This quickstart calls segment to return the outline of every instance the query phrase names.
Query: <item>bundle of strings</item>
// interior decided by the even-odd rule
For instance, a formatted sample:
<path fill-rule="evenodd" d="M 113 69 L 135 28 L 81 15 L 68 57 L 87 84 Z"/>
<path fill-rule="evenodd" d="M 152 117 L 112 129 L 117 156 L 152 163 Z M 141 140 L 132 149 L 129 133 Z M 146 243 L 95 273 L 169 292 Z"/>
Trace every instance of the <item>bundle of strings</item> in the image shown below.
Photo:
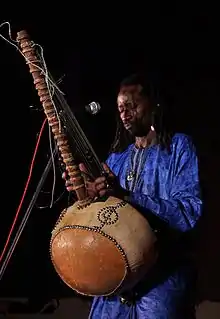
<path fill-rule="evenodd" d="M 18 42 L 13 40 L 11 36 L 11 30 L 9 22 L 3 22 L 0 26 L 8 25 L 9 29 L 9 36 L 10 40 L 6 39 L 3 35 L 0 34 L 1 38 L 2 38 L 16 49 L 25 59 L 28 64 L 32 64 L 35 68 L 39 69 L 41 73 L 44 77 L 47 88 L 51 102 L 54 108 L 55 113 L 59 124 L 58 127 L 58 131 L 61 132 L 61 121 L 64 121 L 65 130 L 67 130 L 71 139 L 73 140 L 74 146 L 80 154 L 90 176 L 94 176 L 95 173 L 98 176 L 103 173 L 103 168 L 102 164 L 99 159 L 92 146 L 85 135 L 73 113 L 67 103 L 64 97 L 64 93 L 59 89 L 52 79 L 48 71 L 44 58 L 43 54 L 43 50 L 41 46 L 31 41 L 31 45 L 37 49 L 41 49 L 38 55 L 36 50 L 37 63 L 40 65 L 37 65 L 26 58 L 23 53 L 19 48 Z M 51 153 L 51 157 L 53 161 L 54 181 L 53 183 L 52 198 L 50 207 L 52 207 L 56 176 L 55 171 L 55 166 L 52 149 L 52 140 L 50 126 L 49 127 L 49 136 Z"/>
<path fill-rule="evenodd" d="M 8 28 L 9 40 L 0 33 L 0 37 L 5 41 L 15 48 L 25 59 L 27 63 L 30 63 L 40 70 L 45 77 L 46 82 L 51 101 L 52 102 L 59 121 L 59 127 L 61 131 L 61 125 L 59 115 L 55 104 L 53 101 L 53 97 L 56 89 L 60 94 L 64 95 L 65 94 L 61 91 L 50 77 L 45 61 L 43 52 L 43 48 L 38 44 L 32 42 L 32 45 L 36 47 L 36 49 L 40 49 L 37 55 L 40 62 L 43 68 L 41 68 L 30 61 L 26 58 L 20 49 L 16 41 L 12 39 L 10 23 L 8 22 L 4 22 L 0 25 L 0 29 L 7 24 Z M 8 245 L 19 214 L 21 209 L 28 186 L 31 178 L 33 167 L 34 162 L 38 148 L 43 129 L 45 125 L 47 119 L 45 118 L 39 135 L 32 160 L 29 174 L 24 192 L 19 205 L 7 239 L 0 257 L 0 262 L 2 261 L 6 251 Z M 51 155 L 53 169 L 53 173 L 54 179 L 53 177 L 52 193 L 50 205 L 50 209 L 53 205 L 54 201 L 54 195 L 56 180 L 56 176 L 54 156 L 55 152 L 53 150 L 52 136 L 50 126 L 49 127 L 49 143 Z M 5 269 L 7 262 L 8 264 L 9 259 L 2 264 L 3 265 L 1 271 L 1 278 L 4 269 Z M 13 249 L 9 250 L 9 258 L 11 256 Z"/>
<path fill-rule="evenodd" d="M 42 46 L 32 41 L 32 45 L 38 49 L 39 49 L 37 53 L 39 61 L 40 61 L 43 68 L 40 67 L 27 59 L 22 52 L 19 47 L 16 41 L 12 39 L 11 29 L 10 24 L 9 22 L 4 22 L 0 25 L 0 29 L 1 28 L 7 24 L 8 28 L 9 40 L 0 33 L 0 37 L 15 48 L 25 59 L 27 63 L 30 63 L 40 70 L 45 77 L 45 79 L 50 97 L 52 103 L 57 116 L 59 123 L 59 127 L 61 131 L 61 123 L 58 111 L 54 102 L 53 99 L 54 93 L 56 89 L 60 94 L 64 95 L 64 94 L 54 82 L 51 78 L 49 74 L 48 70 L 44 57 L 43 49 Z M 54 194 L 56 181 L 55 160 L 54 162 L 53 151 L 53 142 L 50 126 L 49 127 L 49 142 L 51 155 L 52 159 L 53 169 L 53 177 L 54 175 L 53 182 L 51 195 L 51 199 L 50 208 L 52 207 L 54 200 Z"/>

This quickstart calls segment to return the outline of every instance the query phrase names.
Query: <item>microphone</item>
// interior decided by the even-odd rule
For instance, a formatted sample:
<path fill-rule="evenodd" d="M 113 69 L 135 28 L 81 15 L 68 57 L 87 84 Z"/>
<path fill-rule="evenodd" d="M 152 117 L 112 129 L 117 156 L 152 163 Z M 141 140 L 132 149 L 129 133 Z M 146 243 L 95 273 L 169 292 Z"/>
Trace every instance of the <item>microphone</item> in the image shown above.
<path fill-rule="evenodd" d="M 101 109 L 101 107 L 99 103 L 98 102 L 94 102 L 94 101 L 85 106 L 86 111 L 91 114 L 94 115 L 96 115 Z"/>

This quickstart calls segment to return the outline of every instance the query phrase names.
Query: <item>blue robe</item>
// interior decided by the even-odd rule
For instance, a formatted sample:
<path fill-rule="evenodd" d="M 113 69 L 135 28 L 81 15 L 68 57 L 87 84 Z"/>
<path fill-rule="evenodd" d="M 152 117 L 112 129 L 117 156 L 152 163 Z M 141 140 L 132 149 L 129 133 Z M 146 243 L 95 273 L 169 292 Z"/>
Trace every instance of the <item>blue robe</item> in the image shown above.
<path fill-rule="evenodd" d="M 200 195 L 200 189 L 198 169 L 198 161 L 195 148 L 190 137 L 181 133 L 173 135 L 170 150 L 163 149 L 158 145 L 153 145 L 143 150 L 137 150 L 134 145 L 130 145 L 123 153 L 114 153 L 109 156 L 106 163 L 118 178 L 122 187 L 130 191 L 130 203 L 139 209 L 152 224 L 153 228 L 161 230 L 162 240 L 161 260 L 150 275 L 136 289 L 140 293 L 132 304 L 123 304 L 119 297 L 94 297 L 89 318 L 94 319 L 124 319 L 128 318 L 137 319 L 189 319 L 194 318 L 194 306 L 191 298 L 194 287 L 195 275 L 193 264 L 188 254 L 190 245 L 186 244 L 187 240 L 181 238 L 194 228 L 202 212 L 202 203 Z M 137 174 L 132 178 L 128 179 L 132 172 L 132 168 Z"/>

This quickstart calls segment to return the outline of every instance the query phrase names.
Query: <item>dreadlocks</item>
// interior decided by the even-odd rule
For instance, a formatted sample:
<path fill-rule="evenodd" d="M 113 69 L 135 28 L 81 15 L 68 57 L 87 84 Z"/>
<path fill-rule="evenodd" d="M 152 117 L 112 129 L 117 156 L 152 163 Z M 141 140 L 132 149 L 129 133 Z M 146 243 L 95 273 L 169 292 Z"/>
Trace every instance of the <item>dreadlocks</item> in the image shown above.
<path fill-rule="evenodd" d="M 152 104 L 154 110 L 152 114 L 152 125 L 154 126 L 156 133 L 157 144 L 159 144 L 162 148 L 166 148 L 170 150 L 169 146 L 171 141 L 172 135 L 171 131 L 168 127 L 165 122 L 164 109 L 164 103 L 162 108 L 162 105 L 159 101 L 158 91 L 156 91 L 154 87 L 150 81 L 142 74 L 133 74 L 123 80 L 120 84 L 120 88 L 127 86 L 134 85 L 141 85 L 142 88 L 141 95 L 148 98 Z M 125 129 L 123 124 L 118 114 L 117 113 L 116 122 L 116 132 L 115 137 L 110 149 L 110 153 L 118 153 L 122 152 L 132 143 L 134 143 L 135 139 L 128 130 Z"/>

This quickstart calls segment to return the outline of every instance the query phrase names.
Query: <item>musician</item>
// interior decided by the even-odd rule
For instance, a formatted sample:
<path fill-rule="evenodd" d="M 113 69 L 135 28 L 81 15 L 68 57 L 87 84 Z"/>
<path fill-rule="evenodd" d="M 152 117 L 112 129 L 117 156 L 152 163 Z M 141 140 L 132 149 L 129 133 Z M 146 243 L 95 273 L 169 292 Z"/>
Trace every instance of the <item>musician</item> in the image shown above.
<path fill-rule="evenodd" d="M 170 134 L 160 117 L 162 105 L 158 105 L 153 92 L 151 84 L 141 75 L 136 74 L 127 78 L 121 83 L 117 99 L 118 113 L 119 117 L 116 136 L 109 156 L 104 167 L 110 178 L 100 177 L 94 181 L 86 182 L 90 196 L 103 196 L 109 194 L 125 199 L 140 211 L 148 220 L 158 239 L 159 260 L 148 276 L 131 291 L 122 296 L 106 297 L 94 297 L 90 313 L 90 319 L 108 318 L 113 319 L 119 318 L 164 319 L 188 319 L 195 318 L 194 296 L 196 277 L 196 272 L 190 252 L 190 245 L 187 245 L 188 236 L 195 226 L 202 212 L 202 201 L 200 195 L 200 189 L 198 169 L 198 162 L 195 147 L 190 137 L 183 134 Z M 81 164 L 81 170 L 85 170 Z"/>

